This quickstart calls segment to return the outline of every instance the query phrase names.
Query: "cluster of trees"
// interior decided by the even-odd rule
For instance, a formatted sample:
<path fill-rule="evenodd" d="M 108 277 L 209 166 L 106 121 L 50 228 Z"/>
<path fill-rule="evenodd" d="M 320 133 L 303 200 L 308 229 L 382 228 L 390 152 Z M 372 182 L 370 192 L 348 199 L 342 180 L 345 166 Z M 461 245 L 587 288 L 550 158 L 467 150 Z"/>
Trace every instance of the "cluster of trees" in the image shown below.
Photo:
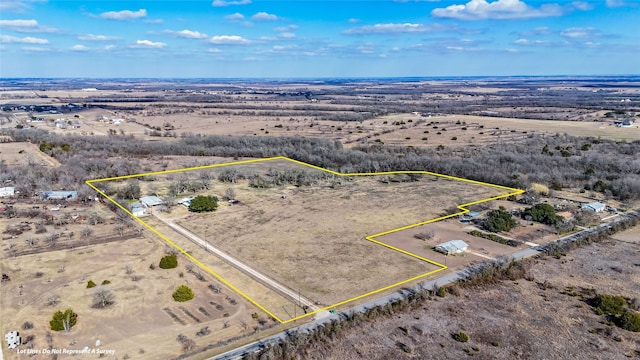
<path fill-rule="evenodd" d="M 557 189 L 567 187 L 586 188 L 623 201 L 640 199 L 640 161 L 635 155 L 640 153 L 640 142 L 616 142 L 607 140 L 579 138 L 562 135 L 551 136 L 533 135 L 524 142 L 493 146 L 448 148 L 444 147 L 439 149 L 427 148 L 397 147 L 379 144 L 356 147 L 347 151 L 336 141 L 296 137 L 251 137 L 183 135 L 178 141 L 166 142 L 162 141 L 150 142 L 130 136 L 92 136 L 60 135 L 36 129 L 19 130 L 5 129 L 1 132 L 18 141 L 30 141 L 37 144 L 69 144 L 69 151 L 60 151 L 54 155 L 64 165 L 58 169 L 35 166 L 0 166 L 0 181 L 13 180 L 21 194 L 28 196 L 36 189 L 52 184 L 77 189 L 81 199 L 94 194 L 90 189 L 83 185 L 84 179 L 117 176 L 141 172 L 142 167 L 139 159 L 152 156 L 181 155 L 239 157 L 266 157 L 282 155 L 322 167 L 344 172 L 364 172 L 406 170 L 427 170 L 487 182 L 526 189 L 533 183 L 545 184 Z M 555 148 L 572 149 L 569 157 L 563 157 Z M 233 173 L 224 175 L 233 182 Z"/>
<path fill-rule="evenodd" d="M 489 211 L 483 225 L 485 229 L 491 232 L 496 232 L 509 231 L 517 225 L 517 221 L 513 217 L 511 213 L 501 206 L 499 209 L 495 210 Z"/>

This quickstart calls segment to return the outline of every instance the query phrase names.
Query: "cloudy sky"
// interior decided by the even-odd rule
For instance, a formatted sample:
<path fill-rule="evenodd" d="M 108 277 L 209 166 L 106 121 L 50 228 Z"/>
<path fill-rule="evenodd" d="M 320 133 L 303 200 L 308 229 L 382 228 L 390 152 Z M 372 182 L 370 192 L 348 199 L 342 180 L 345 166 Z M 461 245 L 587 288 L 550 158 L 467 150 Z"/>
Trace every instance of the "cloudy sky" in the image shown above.
<path fill-rule="evenodd" d="M 347 0 L 334 1 L 234 0 L 133 1 L 1 0 L 0 5 L 0 77 L 200 77 L 231 78 L 441 76 L 640 74 L 640 1 L 636 0 Z"/>

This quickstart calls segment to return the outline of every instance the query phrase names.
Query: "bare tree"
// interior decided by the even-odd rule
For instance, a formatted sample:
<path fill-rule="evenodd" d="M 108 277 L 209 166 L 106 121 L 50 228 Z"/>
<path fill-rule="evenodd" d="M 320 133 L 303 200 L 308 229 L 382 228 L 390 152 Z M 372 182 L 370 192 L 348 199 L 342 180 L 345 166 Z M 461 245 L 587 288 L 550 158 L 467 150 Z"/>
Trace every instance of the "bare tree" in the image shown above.
<path fill-rule="evenodd" d="M 54 294 L 54 295 L 49 296 L 46 300 L 46 305 L 50 306 L 54 306 L 58 304 L 60 300 L 60 298 L 59 296 Z"/>
<path fill-rule="evenodd" d="M 133 269 L 130 265 L 126 265 L 125 267 L 125 271 L 127 275 L 131 275 L 133 273 Z"/>
<path fill-rule="evenodd" d="M 93 307 L 98 308 L 103 308 L 108 306 L 114 303 L 114 296 L 112 292 L 108 289 L 106 288 L 102 288 L 97 290 L 94 294 L 93 300 Z"/>
<path fill-rule="evenodd" d="M 46 236 L 44 240 L 49 246 L 53 247 L 56 245 L 58 238 L 58 234 L 51 234 L 47 236 Z"/>
<path fill-rule="evenodd" d="M 116 233 L 118 233 L 119 236 L 122 237 L 124 236 L 124 233 L 125 227 L 121 225 L 119 225 L 114 228 L 114 229 Z"/>
<path fill-rule="evenodd" d="M 182 348 L 183 352 L 187 352 L 191 350 L 196 346 L 195 341 L 182 334 L 180 334 L 176 339 L 182 346 Z"/>
<path fill-rule="evenodd" d="M 225 190 L 224 197 L 227 200 L 235 200 L 236 193 L 235 192 L 233 188 L 228 188 Z"/>
<path fill-rule="evenodd" d="M 93 234 L 93 230 L 91 228 L 87 227 L 86 227 L 81 230 L 81 234 L 83 238 L 86 238 L 92 235 Z"/>
<path fill-rule="evenodd" d="M 39 239 L 34 237 L 30 237 L 25 240 L 29 246 L 34 246 L 38 243 Z"/>

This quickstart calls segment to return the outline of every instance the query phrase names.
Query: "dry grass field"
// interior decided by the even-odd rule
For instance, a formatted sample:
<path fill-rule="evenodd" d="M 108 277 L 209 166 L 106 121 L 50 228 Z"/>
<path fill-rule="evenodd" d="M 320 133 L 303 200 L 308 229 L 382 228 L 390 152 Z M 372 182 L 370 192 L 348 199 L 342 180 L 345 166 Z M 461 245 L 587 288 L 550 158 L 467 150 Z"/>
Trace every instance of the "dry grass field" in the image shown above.
<path fill-rule="evenodd" d="M 409 182 L 406 177 L 391 175 L 337 177 L 284 160 L 227 166 L 165 175 L 153 175 L 153 182 L 141 182 L 143 193 L 166 194 L 171 181 L 187 181 L 199 179 L 202 172 L 214 179 L 231 170 L 247 178 L 259 174 L 265 178 L 277 171 L 305 171 L 318 177 L 313 186 L 276 185 L 263 188 L 253 188 L 247 180 L 237 180 L 235 184 L 214 181 L 210 189 L 202 192 L 222 198 L 227 189 L 233 189 L 238 204 L 230 205 L 224 202 L 214 213 L 194 214 L 180 206 L 172 208 L 170 218 L 216 247 L 321 305 L 326 306 L 435 270 L 435 266 L 367 241 L 366 236 L 431 219 L 450 213 L 459 204 L 507 193 L 507 190 L 424 175 Z M 234 285 L 244 283 L 244 275 L 237 279 L 237 271 L 226 270 L 212 254 L 197 258 Z M 291 318 L 290 310 L 282 309 L 281 300 L 265 300 L 275 305 L 270 311 L 286 319 Z M 185 238 L 165 227 L 160 232 L 171 239 Z M 262 290 L 237 285 L 246 294 L 262 294 Z M 198 247 L 187 242 L 184 249 L 195 252 Z M 151 217 L 146 221 L 155 226 L 161 225 Z"/>
<path fill-rule="evenodd" d="M 35 144 L 20 142 L 21 143 L 14 142 L 0 143 L 0 162 L 7 166 L 42 166 L 57 167 L 61 165 L 57 160 L 41 152 Z"/>
<path fill-rule="evenodd" d="M 3 334 L 12 330 L 19 330 L 24 340 L 34 335 L 34 340 L 21 346 L 23 350 L 28 346 L 34 349 L 81 349 L 87 346 L 93 347 L 98 338 L 102 343 L 102 349 L 115 350 L 118 357 L 157 359 L 174 357 L 182 354 L 181 346 L 175 339 L 181 333 L 195 341 L 196 349 L 238 337 L 252 334 L 255 327 L 263 327 L 250 315 L 260 311 L 232 290 L 222 285 L 210 275 L 203 273 L 204 281 L 200 280 L 186 268 L 192 262 L 179 254 L 179 267 L 170 271 L 157 268 L 160 259 L 168 249 L 167 245 L 148 232 L 140 231 L 131 224 L 121 223 L 117 216 L 100 203 L 60 202 L 64 207 L 60 209 L 55 208 L 57 203 L 35 200 L 2 199 L 3 216 L 0 221 L 2 239 L 0 251 L 0 271 L 11 279 L 0 284 L 0 330 Z M 56 310 L 63 310 L 70 307 L 79 315 L 78 325 L 68 334 L 49 331 L 49 321 Z M 181 284 L 187 284 L 193 288 L 197 298 L 187 303 L 176 303 L 171 297 L 172 292 Z M 92 307 L 94 292 L 107 288 L 114 296 L 115 303 L 103 309 Z M 4 356 L 8 359 L 24 358 L 6 347 L 3 341 Z M 10 205 L 17 212 L 17 217 L 5 218 L 4 213 Z M 195 336 L 196 332 L 208 325 L 212 333 L 205 336 Z M 91 289 L 86 288 L 90 279 L 99 285 Z M 26 321 L 33 324 L 33 329 L 21 329 Z M 210 283 L 219 288 L 221 292 L 217 293 L 209 288 Z M 101 285 L 106 279 L 111 283 Z"/>
<path fill-rule="evenodd" d="M 496 285 L 460 290 L 460 296 L 449 295 L 426 302 L 422 307 L 375 320 L 357 328 L 344 331 L 330 340 L 307 348 L 303 357 L 309 359 L 407 359 L 424 358 L 457 359 L 470 357 L 484 359 L 588 359 L 619 360 L 640 357 L 640 333 L 635 333 L 602 323 L 605 317 L 596 315 L 590 306 L 576 296 L 563 294 L 568 289 L 592 289 L 599 293 L 619 295 L 637 299 L 640 291 L 638 258 L 640 254 L 640 229 L 636 228 L 612 236 L 611 240 L 574 250 L 561 259 L 547 258 L 536 262 L 529 271 L 531 280 L 505 281 Z M 454 340 L 451 335 L 461 331 L 467 333 L 471 339 L 466 344 Z"/>

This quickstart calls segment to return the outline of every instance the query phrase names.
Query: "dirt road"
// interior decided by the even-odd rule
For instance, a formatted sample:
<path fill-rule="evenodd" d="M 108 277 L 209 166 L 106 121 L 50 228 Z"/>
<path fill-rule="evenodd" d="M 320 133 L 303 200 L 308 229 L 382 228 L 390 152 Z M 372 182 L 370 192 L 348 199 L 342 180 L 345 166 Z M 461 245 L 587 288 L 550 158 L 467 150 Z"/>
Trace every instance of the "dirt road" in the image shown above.
<path fill-rule="evenodd" d="M 320 309 L 312 301 L 302 296 L 293 290 L 288 288 L 229 255 L 183 227 L 155 212 L 154 216 L 175 231 L 191 240 L 198 245 L 219 257 L 241 271 L 283 296 L 302 307 L 306 306 L 310 312 Z"/>

